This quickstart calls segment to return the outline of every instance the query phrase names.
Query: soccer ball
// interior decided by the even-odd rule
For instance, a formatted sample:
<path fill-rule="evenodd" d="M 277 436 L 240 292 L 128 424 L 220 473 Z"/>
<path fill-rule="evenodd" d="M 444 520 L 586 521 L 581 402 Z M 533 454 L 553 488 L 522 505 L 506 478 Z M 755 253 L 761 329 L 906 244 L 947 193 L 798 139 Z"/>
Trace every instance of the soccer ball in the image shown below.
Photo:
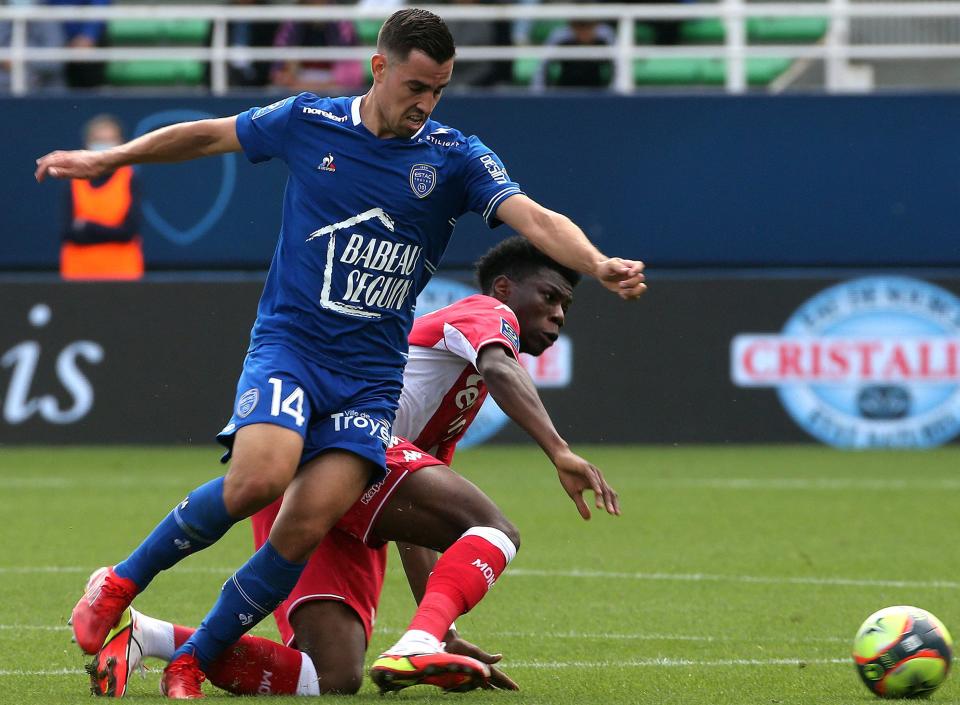
<path fill-rule="evenodd" d="M 910 606 L 893 606 L 881 610 L 869 616 L 858 631 L 854 642 L 853 657 L 859 674 L 867 688 L 880 697 L 889 698 L 926 697 L 942 684 L 948 674 L 952 657 L 952 639 L 944 626 L 936 617 L 925 610 Z"/>

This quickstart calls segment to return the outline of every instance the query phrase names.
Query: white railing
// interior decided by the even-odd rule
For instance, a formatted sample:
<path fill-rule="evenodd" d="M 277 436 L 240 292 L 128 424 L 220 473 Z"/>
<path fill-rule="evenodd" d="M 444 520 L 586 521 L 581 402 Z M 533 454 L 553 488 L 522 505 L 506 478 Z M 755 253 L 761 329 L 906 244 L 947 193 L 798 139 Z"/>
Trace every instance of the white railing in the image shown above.
<path fill-rule="evenodd" d="M 616 22 L 617 41 L 611 46 L 571 47 L 520 46 L 463 46 L 456 49 L 459 60 L 570 59 L 608 59 L 614 63 L 614 89 L 621 94 L 634 91 L 632 65 L 634 60 L 667 57 L 700 57 L 726 60 L 726 90 L 738 94 L 747 89 L 746 62 L 747 57 L 779 57 L 825 61 L 827 91 L 836 92 L 857 88 L 850 80 L 850 60 L 960 58 L 960 44 L 903 44 L 849 45 L 850 18 L 960 18 L 960 1 L 914 2 L 895 4 L 830 0 L 824 2 L 748 3 L 743 0 L 721 0 L 717 3 L 648 5 L 624 4 L 585 5 L 549 4 L 540 5 L 424 6 L 448 20 L 506 21 L 586 18 Z M 12 94 L 23 95 L 27 92 L 26 66 L 29 62 L 54 61 L 91 62 L 119 60 L 184 59 L 210 62 L 212 92 L 220 96 L 228 91 L 227 66 L 232 61 L 368 59 L 371 47 L 299 47 L 265 48 L 228 46 L 228 23 L 240 21 L 384 19 L 392 10 L 354 6 L 324 6 L 120 5 L 114 6 L 0 6 L 0 21 L 12 21 L 11 46 L 0 48 L 0 61 L 10 61 Z M 210 47 L 120 47 L 87 49 L 27 47 L 27 23 L 32 21 L 105 20 L 114 19 L 204 19 L 212 22 L 212 38 Z M 634 23 L 639 20 L 678 20 L 697 18 L 719 18 L 725 23 L 725 44 L 710 46 L 634 46 Z M 830 26 L 823 42 L 810 45 L 747 45 L 745 23 L 747 18 L 828 17 Z"/>

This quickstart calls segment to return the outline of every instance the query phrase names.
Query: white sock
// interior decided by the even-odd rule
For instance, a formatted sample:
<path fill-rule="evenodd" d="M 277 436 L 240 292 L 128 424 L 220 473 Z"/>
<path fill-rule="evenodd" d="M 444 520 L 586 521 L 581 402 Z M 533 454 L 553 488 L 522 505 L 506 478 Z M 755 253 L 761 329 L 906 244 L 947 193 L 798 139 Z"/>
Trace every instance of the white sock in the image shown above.
<path fill-rule="evenodd" d="M 442 651 L 441 643 L 433 635 L 421 630 L 408 630 L 396 643 L 393 647 L 384 652 L 387 655 L 400 656 L 426 654 L 438 653 Z"/>
<path fill-rule="evenodd" d="M 132 615 L 134 619 L 134 631 L 143 651 L 143 656 L 155 657 L 169 662 L 172 658 L 175 651 L 174 640 L 174 628 L 172 623 L 160 620 L 135 611 L 131 608 Z"/>
<path fill-rule="evenodd" d="M 320 696 L 319 681 L 315 666 L 310 658 L 305 652 L 301 652 L 301 667 L 298 681 L 297 692 L 297 696 Z"/>

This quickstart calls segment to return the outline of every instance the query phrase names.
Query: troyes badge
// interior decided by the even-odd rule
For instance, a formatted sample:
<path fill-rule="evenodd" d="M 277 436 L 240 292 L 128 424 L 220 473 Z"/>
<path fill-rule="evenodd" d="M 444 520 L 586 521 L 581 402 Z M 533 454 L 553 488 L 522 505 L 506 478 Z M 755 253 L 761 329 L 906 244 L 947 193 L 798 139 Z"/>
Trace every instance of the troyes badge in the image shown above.
<path fill-rule="evenodd" d="M 421 199 L 427 197 L 434 190 L 437 180 L 437 173 L 435 167 L 425 164 L 416 164 L 411 167 L 409 178 L 409 182 L 412 190 L 417 197 Z"/>

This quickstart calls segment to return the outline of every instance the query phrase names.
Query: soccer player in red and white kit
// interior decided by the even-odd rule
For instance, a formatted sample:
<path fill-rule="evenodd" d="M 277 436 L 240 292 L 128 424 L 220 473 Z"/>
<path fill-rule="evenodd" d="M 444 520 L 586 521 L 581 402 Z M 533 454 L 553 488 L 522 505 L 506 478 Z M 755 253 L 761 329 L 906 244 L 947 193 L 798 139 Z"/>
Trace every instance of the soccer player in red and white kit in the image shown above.
<path fill-rule="evenodd" d="M 506 413 L 536 440 L 556 467 L 561 484 L 586 520 L 591 515 L 582 492 L 593 490 L 597 507 L 619 515 L 618 497 L 597 468 L 573 452 L 556 431 L 517 355 L 521 352 L 539 355 L 557 340 L 579 275 L 548 258 L 520 237 L 501 242 L 481 259 L 476 269 L 483 294 L 472 296 L 417 319 L 409 338 L 409 356 L 395 429 L 414 441 L 396 437 L 387 453 L 388 477 L 367 490 L 315 552 L 290 597 L 274 612 L 285 646 L 247 635 L 213 664 L 208 673 L 213 683 L 236 694 L 356 693 L 362 680 L 362 666 L 382 585 L 388 541 L 396 541 L 419 608 L 403 638 L 376 661 L 370 674 L 383 692 L 421 683 L 463 691 L 481 685 L 517 688 L 510 678 L 490 665 L 500 660 L 463 640 L 451 628 L 454 619 L 478 604 L 520 547 L 518 531 L 477 487 L 448 468 L 458 444 L 489 392 Z M 167 658 L 194 631 L 129 610 L 90 666 L 94 692 L 121 696 L 128 676 L 143 655 Z M 461 672 L 433 673 L 431 655 L 441 650 L 441 639 L 449 651 L 476 659 Z M 256 546 L 265 542 L 281 504 L 280 500 L 252 517 Z M 434 550 L 444 551 L 438 562 Z"/>

